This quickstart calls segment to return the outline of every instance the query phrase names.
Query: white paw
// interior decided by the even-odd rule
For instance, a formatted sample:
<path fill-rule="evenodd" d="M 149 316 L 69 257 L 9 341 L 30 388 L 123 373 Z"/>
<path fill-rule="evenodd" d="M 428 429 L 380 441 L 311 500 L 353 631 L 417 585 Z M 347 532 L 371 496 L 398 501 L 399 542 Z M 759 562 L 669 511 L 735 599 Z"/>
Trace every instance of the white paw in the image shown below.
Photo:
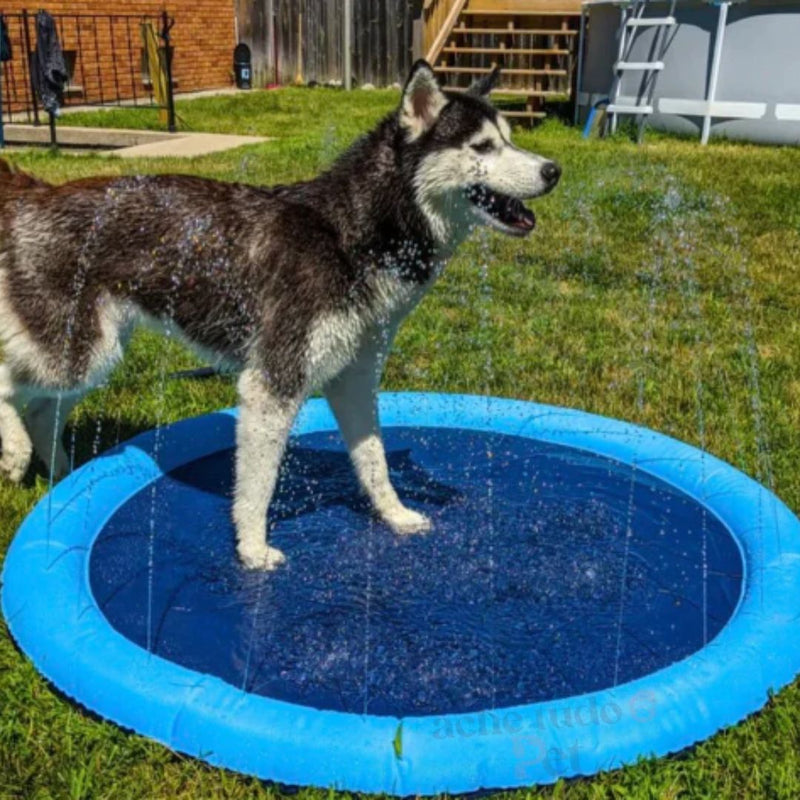
<path fill-rule="evenodd" d="M 20 454 L 6 454 L 0 461 L 0 475 L 4 475 L 13 483 L 17 484 L 21 482 L 26 475 L 31 459 L 30 455 Z"/>
<path fill-rule="evenodd" d="M 284 563 L 286 558 L 282 551 L 264 544 L 260 544 L 254 547 L 248 547 L 240 544 L 238 548 L 238 554 L 241 561 L 247 569 L 255 570 L 272 571 Z"/>
<path fill-rule="evenodd" d="M 384 520 L 392 529 L 395 533 L 405 535 L 425 532 L 430 530 L 432 526 L 430 519 L 417 511 L 401 506 L 385 516 Z"/>

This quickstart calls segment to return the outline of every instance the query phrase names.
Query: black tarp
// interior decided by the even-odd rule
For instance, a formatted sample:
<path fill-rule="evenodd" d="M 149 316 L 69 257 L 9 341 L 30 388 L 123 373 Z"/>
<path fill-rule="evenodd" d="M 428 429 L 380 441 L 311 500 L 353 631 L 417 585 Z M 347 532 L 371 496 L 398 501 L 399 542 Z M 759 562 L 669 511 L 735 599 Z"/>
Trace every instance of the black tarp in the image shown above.
<path fill-rule="evenodd" d="M 36 15 L 36 46 L 32 61 L 32 72 L 37 93 L 44 109 L 49 113 L 55 115 L 63 103 L 63 92 L 68 79 L 68 75 L 54 19 L 48 12 L 41 10 Z"/>
<path fill-rule="evenodd" d="M 7 25 L 3 16 L 0 14 L 0 64 L 11 60 L 12 54 L 11 42 Z M 2 70 L 0 70 L 0 149 L 4 146 L 3 114 L 2 103 Z"/>
<path fill-rule="evenodd" d="M 0 62 L 10 61 L 12 57 L 12 51 L 10 38 L 8 28 L 4 18 L 0 15 Z"/>

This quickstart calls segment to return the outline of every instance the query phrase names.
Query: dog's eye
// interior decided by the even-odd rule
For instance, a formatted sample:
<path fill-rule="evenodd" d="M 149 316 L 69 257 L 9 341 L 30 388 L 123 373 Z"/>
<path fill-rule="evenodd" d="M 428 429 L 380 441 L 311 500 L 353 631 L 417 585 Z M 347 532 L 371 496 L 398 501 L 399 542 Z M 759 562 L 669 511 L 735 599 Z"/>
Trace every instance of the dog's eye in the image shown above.
<path fill-rule="evenodd" d="M 478 143 L 471 145 L 471 147 L 475 152 L 480 154 L 484 154 L 488 153 L 494 149 L 494 145 L 492 141 L 487 139 Z"/>

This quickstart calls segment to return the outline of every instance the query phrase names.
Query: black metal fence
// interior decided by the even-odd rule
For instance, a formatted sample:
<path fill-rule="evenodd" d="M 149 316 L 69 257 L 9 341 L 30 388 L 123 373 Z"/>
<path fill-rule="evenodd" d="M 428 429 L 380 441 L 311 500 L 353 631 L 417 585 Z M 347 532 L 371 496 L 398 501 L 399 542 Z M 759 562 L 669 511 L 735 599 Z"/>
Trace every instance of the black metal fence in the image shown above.
<path fill-rule="evenodd" d="M 68 80 L 64 93 L 64 106 L 131 106 L 165 110 L 167 127 L 174 130 L 174 82 L 171 75 L 173 54 L 170 32 L 174 21 L 166 11 L 156 16 L 125 14 L 53 14 L 68 73 Z M 36 16 L 34 12 L 23 11 L 19 13 L 0 14 L 6 23 L 13 57 L 0 65 L 0 96 L 3 120 L 40 124 L 41 106 L 36 95 L 32 64 L 36 43 Z M 157 102 L 154 91 L 154 76 L 150 75 L 147 53 L 141 25 L 151 24 L 159 39 L 159 56 L 167 76 L 165 101 Z"/>

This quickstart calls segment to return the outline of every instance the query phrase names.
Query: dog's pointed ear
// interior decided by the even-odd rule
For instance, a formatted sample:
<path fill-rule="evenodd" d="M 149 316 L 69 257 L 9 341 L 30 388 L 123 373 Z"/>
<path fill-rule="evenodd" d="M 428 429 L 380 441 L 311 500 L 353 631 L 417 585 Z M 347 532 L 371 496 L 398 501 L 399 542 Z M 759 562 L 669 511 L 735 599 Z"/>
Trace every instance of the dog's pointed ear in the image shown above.
<path fill-rule="evenodd" d="M 469 88 L 468 93 L 474 96 L 483 97 L 487 97 L 497 85 L 499 81 L 502 67 L 495 65 L 490 73 L 475 81 Z"/>
<path fill-rule="evenodd" d="M 403 92 L 399 116 L 400 123 L 408 132 L 411 139 L 413 140 L 432 127 L 448 100 L 440 87 L 430 65 L 425 60 L 418 60 L 413 66 Z"/>

